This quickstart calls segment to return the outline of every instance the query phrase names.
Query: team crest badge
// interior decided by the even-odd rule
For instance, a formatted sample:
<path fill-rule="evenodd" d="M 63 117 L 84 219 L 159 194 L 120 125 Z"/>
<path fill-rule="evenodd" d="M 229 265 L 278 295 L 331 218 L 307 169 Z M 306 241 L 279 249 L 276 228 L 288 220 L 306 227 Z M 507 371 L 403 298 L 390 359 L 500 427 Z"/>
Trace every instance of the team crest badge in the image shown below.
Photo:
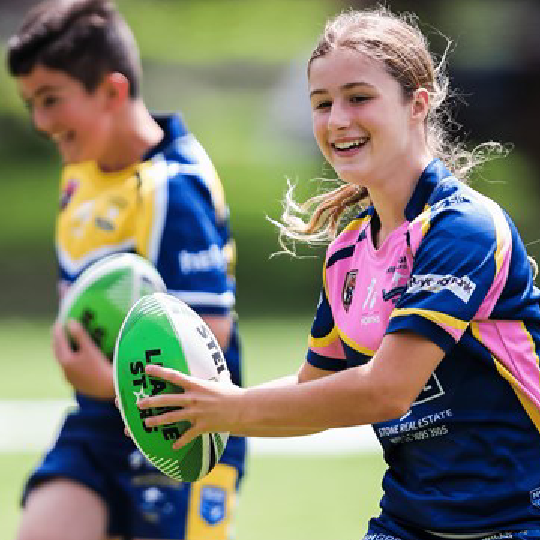
<path fill-rule="evenodd" d="M 342 300 L 345 311 L 349 312 L 348 311 L 352 302 L 353 296 L 354 291 L 356 283 L 356 277 L 359 270 L 352 270 L 346 273 L 342 293 Z"/>
<path fill-rule="evenodd" d="M 64 210 L 68 204 L 79 185 L 79 182 L 75 179 L 70 179 L 67 183 L 64 189 L 62 190 L 60 198 L 60 210 Z"/>
<path fill-rule="evenodd" d="M 224 489 L 214 486 L 203 486 L 201 491 L 200 508 L 200 517 L 210 525 L 215 525 L 222 521 L 225 517 L 226 509 L 226 492 Z"/>

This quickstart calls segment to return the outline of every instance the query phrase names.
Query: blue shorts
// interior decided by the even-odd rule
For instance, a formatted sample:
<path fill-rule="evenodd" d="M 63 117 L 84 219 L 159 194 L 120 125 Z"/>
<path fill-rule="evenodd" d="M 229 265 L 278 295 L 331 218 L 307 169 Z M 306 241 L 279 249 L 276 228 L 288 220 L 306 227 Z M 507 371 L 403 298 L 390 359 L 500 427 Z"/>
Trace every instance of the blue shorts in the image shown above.
<path fill-rule="evenodd" d="M 104 435 L 100 431 L 88 432 L 86 437 L 81 437 L 81 426 L 89 422 L 75 414 L 68 416 L 56 443 L 33 473 L 26 484 L 23 496 L 23 504 L 31 489 L 53 478 L 69 478 L 95 491 L 106 503 L 109 514 L 108 532 L 110 536 L 120 536 L 127 539 L 140 538 L 200 540 L 225 540 L 231 536 L 230 526 L 238 487 L 243 474 L 246 443 L 244 438 L 230 437 L 225 451 L 218 465 L 203 479 L 194 483 L 184 483 L 176 481 L 162 474 L 150 464 L 123 433 L 113 438 L 110 433 Z"/>
<path fill-rule="evenodd" d="M 370 519 L 368 530 L 362 540 L 446 540 L 442 537 L 423 530 L 410 528 L 396 522 L 387 516 L 383 514 L 377 518 Z M 540 540 L 540 528 L 533 530 L 521 530 L 492 532 L 481 535 L 475 536 L 474 540 Z M 473 535 L 470 535 L 471 540 Z"/>

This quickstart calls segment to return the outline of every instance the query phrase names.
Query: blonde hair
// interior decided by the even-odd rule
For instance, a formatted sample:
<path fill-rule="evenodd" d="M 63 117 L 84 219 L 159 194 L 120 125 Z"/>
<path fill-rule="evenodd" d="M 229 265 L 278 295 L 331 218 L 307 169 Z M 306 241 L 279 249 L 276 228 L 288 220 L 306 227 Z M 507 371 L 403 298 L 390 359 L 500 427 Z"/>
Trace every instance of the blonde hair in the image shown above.
<path fill-rule="evenodd" d="M 446 57 L 451 44 L 447 38 L 447 48 L 437 64 L 429 51 L 427 40 L 419 28 L 416 17 L 410 14 L 396 15 L 384 7 L 359 11 L 346 11 L 329 20 L 308 62 L 308 78 L 313 61 L 338 48 L 352 49 L 384 64 L 387 71 L 400 85 L 405 99 L 411 99 L 417 88 L 425 88 L 429 92 L 430 104 L 425 123 L 427 146 L 433 156 L 440 158 L 456 177 L 465 181 L 473 168 L 505 150 L 497 143 L 485 143 L 468 152 L 460 143 L 449 140 L 450 115 L 445 104 L 449 90 L 448 78 L 445 72 Z M 341 222 L 352 212 L 370 203 L 367 189 L 335 180 L 340 186 L 312 197 L 300 205 L 294 201 L 294 186 L 289 183 L 283 205 L 282 223 L 276 223 L 280 230 L 280 243 L 285 251 L 291 253 L 286 241 L 302 240 L 311 244 L 326 243 L 336 236 Z M 302 218 L 309 215 L 307 222 Z"/>

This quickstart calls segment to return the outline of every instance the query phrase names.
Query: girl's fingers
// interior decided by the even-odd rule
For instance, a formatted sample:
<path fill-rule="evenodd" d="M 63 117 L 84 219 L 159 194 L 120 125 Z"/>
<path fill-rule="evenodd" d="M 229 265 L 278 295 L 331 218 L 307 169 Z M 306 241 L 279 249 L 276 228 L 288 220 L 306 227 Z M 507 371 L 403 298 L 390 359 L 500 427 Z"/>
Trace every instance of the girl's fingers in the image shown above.
<path fill-rule="evenodd" d="M 182 407 L 187 405 L 193 401 L 192 399 L 183 394 L 162 394 L 154 396 L 142 398 L 137 403 L 138 409 L 148 409 L 154 407 Z"/>
<path fill-rule="evenodd" d="M 157 415 L 149 417 L 145 419 L 145 425 L 148 427 L 152 427 L 170 424 L 177 422 L 182 421 L 188 420 L 186 412 L 182 409 L 170 411 Z"/>
<path fill-rule="evenodd" d="M 197 430 L 192 427 L 188 429 L 176 440 L 172 446 L 173 450 L 177 450 L 188 444 L 190 442 L 196 437 L 200 434 Z"/>
<path fill-rule="evenodd" d="M 165 380 L 179 386 L 186 387 L 184 386 L 188 385 L 191 379 L 190 377 L 181 373 L 176 370 L 159 366 L 155 364 L 147 364 L 145 370 L 146 374 L 152 376 Z"/>

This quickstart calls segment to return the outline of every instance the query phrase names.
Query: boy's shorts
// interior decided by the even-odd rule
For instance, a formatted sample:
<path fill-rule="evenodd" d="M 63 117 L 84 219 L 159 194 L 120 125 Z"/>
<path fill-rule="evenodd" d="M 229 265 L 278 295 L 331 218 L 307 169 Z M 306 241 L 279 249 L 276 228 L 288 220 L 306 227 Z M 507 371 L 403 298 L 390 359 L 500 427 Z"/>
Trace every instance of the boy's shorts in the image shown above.
<path fill-rule="evenodd" d="M 236 494 L 243 472 L 246 442 L 244 438 L 229 437 L 226 449 L 219 463 L 206 477 L 195 483 L 182 483 L 163 475 L 148 462 L 128 438 L 122 434 L 123 439 L 115 441 L 96 438 L 96 433 L 85 438 L 73 437 L 69 426 L 65 425 L 56 443 L 47 454 L 28 480 L 23 493 L 23 504 L 31 489 L 53 478 L 69 478 L 95 491 L 106 503 L 109 513 L 108 535 L 129 538 L 179 539 L 192 540 L 225 540 L 231 536 L 230 528 L 234 510 Z M 77 420 L 72 416 L 67 424 Z"/>

